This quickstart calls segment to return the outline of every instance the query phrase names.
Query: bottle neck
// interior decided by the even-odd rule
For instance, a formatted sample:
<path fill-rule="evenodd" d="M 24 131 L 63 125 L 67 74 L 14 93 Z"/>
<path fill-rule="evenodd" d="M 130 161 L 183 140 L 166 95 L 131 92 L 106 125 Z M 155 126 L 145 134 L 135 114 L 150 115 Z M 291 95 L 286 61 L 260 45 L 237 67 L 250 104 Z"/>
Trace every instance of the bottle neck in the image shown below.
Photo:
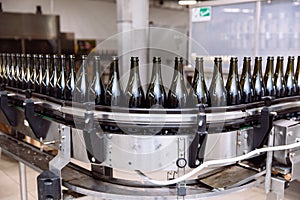
<path fill-rule="evenodd" d="M 119 73 L 118 64 L 118 60 L 114 60 L 111 64 L 111 74 L 118 79 L 119 79 Z"/>
<path fill-rule="evenodd" d="M 294 73 L 294 59 L 293 58 L 289 58 L 288 60 L 287 71 L 286 69 L 286 74 L 293 75 Z"/>
<path fill-rule="evenodd" d="M 275 73 L 278 74 L 280 73 L 282 76 L 283 72 L 283 59 L 278 59 L 277 61 Z"/>
<path fill-rule="evenodd" d="M 156 78 L 154 77 L 160 78 L 161 76 L 161 63 L 159 62 L 154 62 L 153 65 L 152 74 L 152 78 Z"/>
<path fill-rule="evenodd" d="M 183 64 L 182 60 L 175 60 L 175 73 L 177 73 L 179 75 L 183 75 Z"/>
<path fill-rule="evenodd" d="M 261 60 L 256 60 L 255 63 L 253 75 L 254 73 L 254 76 L 259 76 L 257 75 L 262 76 L 262 64 Z"/>
<path fill-rule="evenodd" d="M 230 63 L 229 76 L 228 74 L 229 78 L 231 76 L 235 76 L 235 78 L 238 74 L 237 69 L 237 60 L 231 60 Z"/>
<path fill-rule="evenodd" d="M 213 76 L 216 77 L 218 75 L 220 75 L 223 79 L 222 68 L 222 61 L 220 60 L 215 60 L 214 67 L 214 72 Z"/>
<path fill-rule="evenodd" d="M 266 75 L 268 75 L 273 76 L 274 70 L 274 63 L 273 59 L 268 59 L 267 62 L 266 71 Z"/>
<path fill-rule="evenodd" d="M 101 69 L 100 60 L 95 60 L 94 63 L 94 75 L 99 78 L 101 73 Z"/>
<path fill-rule="evenodd" d="M 248 74 L 250 75 L 251 73 L 250 64 L 250 60 L 244 60 L 243 67 L 243 68 L 242 76 L 246 76 L 244 75 Z"/>

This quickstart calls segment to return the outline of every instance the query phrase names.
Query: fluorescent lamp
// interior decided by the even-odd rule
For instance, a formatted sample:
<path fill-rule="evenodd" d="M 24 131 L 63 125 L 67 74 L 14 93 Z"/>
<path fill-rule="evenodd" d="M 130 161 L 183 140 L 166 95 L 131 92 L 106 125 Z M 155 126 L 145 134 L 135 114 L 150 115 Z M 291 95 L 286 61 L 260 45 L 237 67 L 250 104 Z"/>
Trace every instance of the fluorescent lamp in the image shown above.
<path fill-rule="evenodd" d="M 198 2 L 195 0 L 179 0 L 178 3 L 180 5 L 194 5 Z"/>

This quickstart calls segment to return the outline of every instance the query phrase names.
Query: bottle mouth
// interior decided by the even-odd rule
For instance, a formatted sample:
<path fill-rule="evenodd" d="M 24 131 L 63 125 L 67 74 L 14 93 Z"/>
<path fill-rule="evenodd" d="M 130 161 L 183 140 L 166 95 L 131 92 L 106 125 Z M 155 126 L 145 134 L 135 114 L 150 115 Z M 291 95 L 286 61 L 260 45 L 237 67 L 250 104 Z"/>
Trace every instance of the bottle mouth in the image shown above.
<path fill-rule="evenodd" d="M 119 60 L 118 56 L 112 56 L 112 60 L 114 61 L 118 61 Z"/>
<path fill-rule="evenodd" d="M 26 54 L 27 59 L 28 58 L 31 58 L 31 55 L 30 54 Z"/>
<path fill-rule="evenodd" d="M 214 60 L 216 62 L 221 62 L 222 60 L 222 58 L 220 57 L 215 57 Z"/>
<path fill-rule="evenodd" d="M 33 58 L 38 58 L 38 55 L 37 54 L 33 54 Z"/>
<path fill-rule="evenodd" d="M 244 57 L 244 61 L 251 61 L 251 57 Z"/>
<path fill-rule="evenodd" d="M 94 58 L 94 60 L 99 61 L 101 60 L 101 57 L 99 55 L 95 55 Z"/>
<path fill-rule="evenodd" d="M 83 60 L 87 59 L 87 55 L 81 55 L 81 59 Z"/>
<path fill-rule="evenodd" d="M 161 61 L 161 57 L 153 57 L 153 63 L 160 63 Z"/>
<path fill-rule="evenodd" d="M 63 53 L 60 57 L 63 59 L 67 58 L 66 57 Z"/>
<path fill-rule="evenodd" d="M 139 58 L 137 57 L 131 57 L 131 61 L 133 61 L 138 62 L 139 60 Z"/>
<path fill-rule="evenodd" d="M 272 56 L 270 56 L 266 59 L 269 60 L 274 60 L 274 57 Z"/>
<path fill-rule="evenodd" d="M 237 60 L 238 62 L 238 58 L 236 57 L 231 57 L 230 61 L 236 62 Z"/>
<path fill-rule="evenodd" d="M 175 57 L 175 62 L 183 62 L 183 58 L 181 57 Z"/>
<path fill-rule="evenodd" d="M 46 54 L 45 57 L 46 58 L 50 59 L 51 55 L 50 57 L 50 54 Z"/>
<path fill-rule="evenodd" d="M 288 59 L 294 60 L 294 56 L 288 56 Z"/>
<path fill-rule="evenodd" d="M 196 57 L 196 61 L 198 61 L 202 62 L 203 61 L 203 57 Z"/>
<path fill-rule="evenodd" d="M 262 60 L 262 57 L 255 57 L 255 60 Z"/>
<path fill-rule="evenodd" d="M 277 59 L 280 60 L 284 60 L 284 57 L 282 56 L 278 56 Z"/>
<path fill-rule="evenodd" d="M 39 58 L 42 59 L 43 57 L 43 55 L 41 54 L 39 54 Z"/>

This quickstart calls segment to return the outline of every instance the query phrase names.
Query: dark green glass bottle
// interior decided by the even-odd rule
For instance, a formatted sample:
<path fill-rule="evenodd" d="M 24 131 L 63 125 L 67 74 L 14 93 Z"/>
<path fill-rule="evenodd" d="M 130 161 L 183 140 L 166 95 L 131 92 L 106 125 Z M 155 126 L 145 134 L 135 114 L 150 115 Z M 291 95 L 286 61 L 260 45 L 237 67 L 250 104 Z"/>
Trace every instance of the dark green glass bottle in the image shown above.
<path fill-rule="evenodd" d="M 191 106 L 191 107 L 195 107 L 196 104 L 206 104 L 207 106 L 211 106 L 211 102 L 209 93 L 205 82 L 203 66 L 203 58 L 201 57 L 196 57 L 195 62 L 195 69 L 194 76 L 192 84 L 192 88 L 189 95 L 189 100 L 193 102 Z"/>
<path fill-rule="evenodd" d="M 285 75 L 286 89 L 286 96 L 293 96 L 297 94 L 297 88 L 295 80 L 294 71 L 294 56 L 289 56 L 288 58 L 288 62 Z"/>
<path fill-rule="evenodd" d="M 27 84 L 26 80 L 27 76 L 27 69 L 26 56 L 25 54 L 21 54 L 21 77 L 20 81 L 21 85 L 21 89 L 27 89 Z"/>
<path fill-rule="evenodd" d="M 23 84 L 27 87 L 24 89 L 31 89 L 32 87 L 30 79 L 31 79 L 32 67 L 33 69 L 32 65 L 33 67 L 31 56 L 30 54 L 26 54 L 26 76 L 24 80 L 25 80 L 25 84 Z"/>
<path fill-rule="evenodd" d="M 3 57 L 2 72 L 2 83 L 5 84 L 7 83 L 7 75 L 6 71 L 7 59 L 7 54 L 3 53 Z"/>
<path fill-rule="evenodd" d="M 211 106 L 214 107 L 226 106 L 227 104 L 227 94 L 226 90 L 224 86 L 223 76 L 222 69 L 222 58 L 220 57 L 216 57 L 214 60 L 214 68 L 212 80 L 210 85 L 209 92 L 211 100 Z"/>
<path fill-rule="evenodd" d="M 14 87 L 15 85 L 15 71 L 16 61 L 15 54 L 11 53 L 13 54 L 10 54 L 10 63 L 11 61 L 9 69 L 10 72 L 8 78 L 9 79 L 8 84 L 9 86 Z"/>
<path fill-rule="evenodd" d="M 35 84 L 36 92 L 40 93 L 41 95 L 43 92 L 43 84 L 42 86 L 43 79 L 44 61 L 44 56 L 41 54 L 38 55 L 39 60 L 37 74 L 36 82 Z"/>
<path fill-rule="evenodd" d="M 45 57 L 45 70 L 42 81 L 41 86 L 42 84 L 42 93 L 48 96 L 50 95 L 51 86 L 50 83 L 50 76 L 51 60 L 51 56 L 48 54 L 46 54 Z"/>
<path fill-rule="evenodd" d="M 16 59 L 15 64 L 16 62 L 15 69 L 14 83 L 14 87 L 19 88 L 21 87 L 21 83 L 20 85 L 21 81 L 20 82 L 21 74 L 21 56 L 20 54 L 16 54 L 16 58 L 14 59 Z"/>
<path fill-rule="evenodd" d="M 81 58 L 81 65 L 80 72 L 78 78 L 76 82 L 75 89 L 75 101 L 82 103 L 89 102 L 89 89 L 88 70 L 88 64 L 87 57 L 86 55 L 82 55 Z"/>
<path fill-rule="evenodd" d="M 264 77 L 265 93 L 266 96 L 276 96 L 276 88 L 274 82 L 274 57 L 268 57 L 267 59 L 267 63 Z"/>
<path fill-rule="evenodd" d="M 30 89 L 31 89 L 36 92 L 37 92 L 38 87 L 37 86 L 36 84 L 38 72 L 39 64 L 38 56 L 37 54 L 33 54 L 33 67 L 30 69 L 32 69 L 31 73 L 30 84 Z"/>
<path fill-rule="evenodd" d="M 139 61 L 138 57 L 131 57 L 131 66 L 129 78 L 125 92 L 128 102 L 128 107 L 131 108 L 144 108 L 145 98 L 144 92 L 142 88 L 139 73 Z"/>
<path fill-rule="evenodd" d="M 105 105 L 112 106 L 121 106 L 122 101 L 124 101 L 124 95 L 122 90 L 121 85 L 119 81 L 119 73 L 118 62 L 118 58 L 117 56 L 113 56 L 112 58 L 113 60 L 111 64 L 110 65 L 110 77 L 107 86 L 105 94 Z"/>
<path fill-rule="evenodd" d="M 263 80 L 262 73 L 262 58 L 260 57 L 255 57 L 255 62 L 253 74 L 252 78 L 253 92 L 253 100 L 256 101 L 261 101 L 261 99 L 264 95 L 265 97 L 265 89 L 264 84 L 262 78 Z"/>
<path fill-rule="evenodd" d="M 187 108 L 189 103 L 188 100 L 188 92 L 186 87 L 185 84 L 183 72 L 183 58 L 176 57 L 175 60 L 174 75 L 173 73 L 172 83 L 169 90 L 168 97 L 168 107 L 171 108 Z"/>
<path fill-rule="evenodd" d="M 57 54 L 55 54 L 53 55 L 52 70 L 52 74 L 50 80 L 50 95 L 54 97 L 57 97 L 57 90 L 58 76 L 58 72 L 59 58 Z"/>
<path fill-rule="evenodd" d="M 11 73 L 10 69 L 12 61 L 11 60 L 11 54 L 7 53 L 9 54 L 6 54 L 6 84 L 9 85 L 10 85 Z"/>
<path fill-rule="evenodd" d="M 237 105 L 241 103 L 241 93 L 239 80 L 238 75 L 238 60 L 236 57 L 232 57 L 230 60 L 230 64 L 229 73 L 226 85 L 227 97 L 227 104 L 228 106 L 233 105 Z"/>
<path fill-rule="evenodd" d="M 277 98 L 284 97 L 286 93 L 286 85 L 283 71 L 283 67 L 284 57 L 282 56 L 278 56 L 277 59 L 276 67 L 274 77 L 274 81 L 276 89 L 276 96 Z"/>
<path fill-rule="evenodd" d="M 241 89 L 242 103 L 246 103 L 244 104 L 251 103 L 253 100 L 253 92 L 251 80 L 251 57 L 244 57 L 244 59 L 242 73 L 240 81 Z"/>
<path fill-rule="evenodd" d="M 60 56 L 60 61 L 59 63 L 60 73 L 57 83 L 57 98 L 64 99 L 64 95 L 63 95 L 65 91 L 66 87 L 66 75 L 67 77 L 66 70 L 66 58 L 64 54 L 63 54 L 61 55 Z"/>
<path fill-rule="evenodd" d="M 0 67 L 0 82 L 2 85 L 3 81 L 3 67 L 5 63 L 5 60 L 4 53 L 1 53 L 0 56 L 0 62 L 1 60 Z"/>
<path fill-rule="evenodd" d="M 71 101 L 74 95 L 75 85 L 76 74 L 75 67 L 75 56 L 73 55 L 69 55 L 69 73 L 66 84 L 66 88 L 64 94 L 64 99 Z"/>
<path fill-rule="evenodd" d="M 91 93 L 93 96 L 95 100 L 95 104 L 98 105 L 104 105 L 105 99 L 105 93 L 103 83 L 101 77 L 101 69 L 100 56 L 96 55 L 93 58 L 93 76 L 94 76 L 90 89 L 91 89 Z"/>
<path fill-rule="evenodd" d="M 146 97 L 146 107 L 149 108 L 161 108 L 166 107 L 166 94 L 163 83 L 161 75 L 161 58 L 159 57 L 153 57 L 153 67 L 152 72 L 151 81 L 148 87 Z"/>
<path fill-rule="evenodd" d="M 298 92 L 297 94 L 300 94 L 300 56 L 298 56 L 297 62 L 297 66 L 295 75 L 295 79 L 297 84 Z"/>

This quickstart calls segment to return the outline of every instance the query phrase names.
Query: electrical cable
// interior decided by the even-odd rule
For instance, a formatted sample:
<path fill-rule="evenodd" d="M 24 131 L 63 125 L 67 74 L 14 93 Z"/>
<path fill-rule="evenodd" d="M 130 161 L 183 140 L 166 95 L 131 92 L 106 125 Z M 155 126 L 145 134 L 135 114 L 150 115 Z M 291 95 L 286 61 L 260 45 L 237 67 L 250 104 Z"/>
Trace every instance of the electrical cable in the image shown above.
<path fill-rule="evenodd" d="M 196 174 L 205 168 L 210 167 L 208 166 L 216 165 L 232 163 L 247 159 L 255 155 L 271 151 L 278 151 L 292 149 L 299 147 L 300 147 L 300 142 L 297 142 L 292 144 L 286 145 L 277 146 L 261 148 L 262 149 L 256 149 L 244 155 L 226 159 L 214 160 L 206 161 L 204 162 L 199 166 L 188 173 L 182 176 L 175 179 L 164 181 L 162 181 L 154 180 L 147 176 L 145 174 L 138 170 L 135 171 L 140 175 L 147 181 L 155 185 L 162 186 L 172 185 L 186 180 L 192 176 Z"/>

